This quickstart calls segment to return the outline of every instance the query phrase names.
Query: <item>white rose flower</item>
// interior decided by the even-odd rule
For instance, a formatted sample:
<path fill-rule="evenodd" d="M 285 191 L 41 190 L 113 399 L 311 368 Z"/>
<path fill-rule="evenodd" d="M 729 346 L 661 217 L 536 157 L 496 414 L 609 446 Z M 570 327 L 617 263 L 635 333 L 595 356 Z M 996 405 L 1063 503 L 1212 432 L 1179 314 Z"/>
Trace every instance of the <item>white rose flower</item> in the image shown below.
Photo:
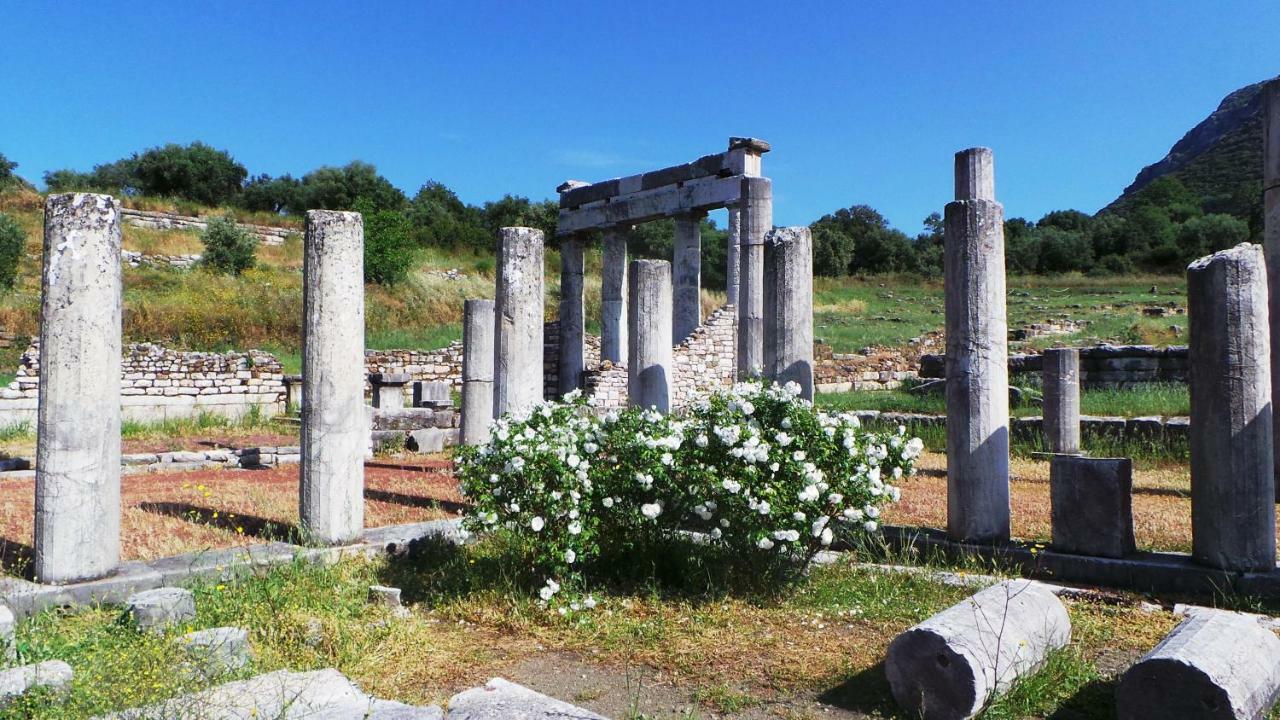
<path fill-rule="evenodd" d="M 768 550 L 773 549 L 774 545 L 773 541 L 766 537 L 757 541 L 757 547 L 764 550 Z"/>
<path fill-rule="evenodd" d="M 545 524 L 543 518 L 539 516 L 535 516 L 530 523 L 530 528 L 535 532 L 540 532 L 543 528 Z"/>
<path fill-rule="evenodd" d="M 565 551 L 564 558 L 567 564 L 572 564 L 576 561 L 577 557 L 576 553 L 573 549 L 569 549 Z"/>
<path fill-rule="evenodd" d="M 713 528 L 709 535 L 712 540 L 717 540 L 721 538 L 723 533 L 720 528 Z"/>
<path fill-rule="evenodd" d="M 568 532 L 572 535 L 576 535 L 580 534 L 582 530 L 582 526 L 580 522 L 574 521 L 568 525 Z"/>
<path fill-rule="evenodd" d="M 646 518 L 655 519 L 661 514 L 662 510 L 661 506 L 656 503 L 646 503 L 641 506 L 641 512 Z"/>
<path fill-rule="evenodd" d="M 873 532 L 877 530 L 878 526 L 877 522 L 873 520 L 869 520 L 864 523 L 864 529 L 868 532 Z"/>
<path fill-rule="evenodd" d="M 832 543 L 833 535 L 831 528 L 824 528 L 822 531 L 819 539 L 822 546 L 828 546 Z"/>
<path fill-rule="evenodd" d="M 611 497 L 605 497 L 602 501 L 603 506 L 606 508 L 612 508 L 614 504 L 614 499 Z"/>

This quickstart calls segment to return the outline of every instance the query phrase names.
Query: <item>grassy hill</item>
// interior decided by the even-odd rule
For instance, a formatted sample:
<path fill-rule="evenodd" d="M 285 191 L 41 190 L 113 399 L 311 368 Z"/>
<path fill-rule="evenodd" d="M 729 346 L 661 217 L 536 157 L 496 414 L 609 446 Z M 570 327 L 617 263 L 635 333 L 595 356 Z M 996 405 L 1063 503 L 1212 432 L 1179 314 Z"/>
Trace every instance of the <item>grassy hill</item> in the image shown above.
<path fill-rule="evenodd" d="M 1267 80 L 1237 90 L 1227 95 L 1213 112 L 1184 135 L 1161 160 L 1143 168 L 1119 197 L 1102 211 L 1123 211 L 1140 191 L 1159 178 L 1170 176 L 1178 179 L 1190 190 L 1201 198 L 1221 198 L 1245 188 L 1260 186 L 1262 176 L 1262 89 Z"/>

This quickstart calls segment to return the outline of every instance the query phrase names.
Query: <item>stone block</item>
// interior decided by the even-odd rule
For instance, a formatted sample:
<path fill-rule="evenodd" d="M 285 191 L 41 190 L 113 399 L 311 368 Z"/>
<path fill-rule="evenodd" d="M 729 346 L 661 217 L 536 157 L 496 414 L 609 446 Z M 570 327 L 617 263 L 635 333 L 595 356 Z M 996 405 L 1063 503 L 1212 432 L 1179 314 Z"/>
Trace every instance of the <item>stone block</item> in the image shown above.
<path fill-rule="evenodd" d="M 5 605 L 0 605 L 0 656 L 7 662 L 14 662 L 17 656 L 16 645 L 16 618 L 11 609 Z"/>
<path fill-rule="evenodd" d="M 165 587 L 139 592 L 129 597 L 126 602 L 128 613 L 137 630 L 161 633 L 170 627 L 194 620 L 196 615 L 194 597 L 191 591 L 179 588 Z"/>
<path fill-rule="evenodd" d="M 963 600 L 899 635 L 889 646 L 884 665 L 894 699 L 912 717 L 921 717 L 925 720 L 950 720 L 973 718 L 989 703 L 1011 687 L 1017 680 L 1038 670 L 1052 652 L 1065 647 L 1070 641 L 1071 627 L 1065 606 L 1048 588 L 1032 581 L 1004 581 Z"/>
<path fill-rule="evenodd" d="M 1254 618 L 1229 612 L 1201 611 L 1190 615 L 1154 648 L 1124 673 L 1116 686 L 1116 709 L 1119 720 L 1136 720 L 1150 718 L 1221 718 L 1260 719 L 1266 717 L 1280 693 L 1280 641 L 1271 630 L 1265 629 Z"/>
<path fill-rule="evenodd" d="M 402 604 L 401 595 L 401 589 L 397 588 L 378 585 L 374 585 L 369 588 L 369 603 L 390 610 L 392 614 L 398 617 L 406 617 L 410 615 L 409 610 Z"/>
<path fill-rule="evenodd" d="M 607 720 L 602 716 L 539 693 L 501 678 L 493 678 L 482 687 L 470 689 L 453 696 L 448 702 L 449 720 Z"/>
<path fill-rule="evenodd" d="M 189 633 L 179 638 L 179 643 L 191 658 L 196 672 L 203 677 L 212 678 L 242 669 L 251 662 L 251 654 L 247 630 L 235 627 L 218 627 Z"/>
<path fill-rule="evenodd" d="M 5 704 L 37 687 L 42 687 L 59 691 L 69 689 L 73 678 L 73 669 L 66 663 L 57 659 L 34 664 L 21 666 L 0 672 L 0 704 Z"/>
<path fill-rule="evenodd" d="M 1131 499 L 1132 495 L 1132 467 L 1129 458 L 1111 459 L 1055 455 L 1050 466 L 1052 533 L 1054 550 L 1063 552 L 1117 558 L 1132 554 L 1136 549 L 1133 526 Z"/>
<path fill-rule="evenodd" d="M 421 453 L 436 453 L 443 452 L 446 447 L 457 444 L 457 430 L 434 428 L 428 428 L 409 432 L 406 442 L 406 448 Z"/>
<path fill-rule="evenodd" d="M 413 383 L 413 407 L 430 407 L 434 408 L 449 407 L 453 405 L 451 392 L 452 388 L 451 383 L 439 381 L 421 381 Z M 491 362 L 492 352 L 488 353 Z"/>

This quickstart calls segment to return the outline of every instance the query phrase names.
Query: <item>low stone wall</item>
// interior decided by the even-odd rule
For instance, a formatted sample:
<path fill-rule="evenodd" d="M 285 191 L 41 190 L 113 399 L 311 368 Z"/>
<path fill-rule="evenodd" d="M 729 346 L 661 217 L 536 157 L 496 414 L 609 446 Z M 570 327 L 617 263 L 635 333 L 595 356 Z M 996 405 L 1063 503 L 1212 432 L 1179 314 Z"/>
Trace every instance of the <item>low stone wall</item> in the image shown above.
<path fill-rule="evenodd" d="M 158 421 L 194 416 L 206 412 L 236 418 L 256 408 L 269 414 L 280 413 L 285 390 L 281 365 L 273 355 L 260 351 L 213 353 L 176 351 L 146 342 L 127 345 L 122 362 L 121 388 L 123 415 L 125 420 Z M 0 392 L 0 425 L 35 421 L 39 391 L 39 353 L 37 340 L 23 353 L 14 381 Z"/>
<path fill-rule="evenodd" d="M 736 309 L 729 304 L 711 313 L 693 333 L 673 349 L 673 375 L 672 402 L 675 407 L 684 406 L 722 387 L 732 386 L 736 376 Z M 587 349 L 587 370 L 584 376 L 585 393 L 595 398 L 598 406 L 609 408 L 624 408 L 627 403 L 627 369 L 625 365 L 599 361 L 599 338 L 588 336 Z M 546 394 L 553 397 L 555 386 L 555 372 L 548 372 L 546 376 Z M 554 362 L 548 362 L 547 368 L 554 369 Z"/>
<path fill-rule="evenodd" d="M 161 230 L 189 230 L 203 232 L 207 227 L 207 219 L 162 212 L 147 211 L 125 208 L 120 211 L 124 222 L 136 227 Z M 261 244 L 268 245 L 281 245 L 289 235 L 298 234 L 299 231 L 283 228 L 242 223 L 238 226 L 247 230 L 256 236 Z"/>
<path fill-rule="evenodd" d="M 1144 345 L 1122 346 L 1100 345 L 1095 347 L 1079 349 L 1082 386 L 1094 388 L 1120 388 L 1148 383 L 1164 382 L 1187 383 L 1189 369 L 1186 346 L 1173 346 L 1162 348 Z M 1016 354 L 1010 356 L 1008 365 L 1010 376 L 1041 373 L 1042 359 L 1039 354 Z M 945 376 L 945 356 L 939 354 L 921 355 L 919 376 L 926 378 L 941 378 Z"/>
<path fill-rule="evenodd" d="M 814 350 L 815 364 L 815 390 L 820 393 L 843 392 L 854 390 L 885 390 L 898 388 L 903 380 L 918 376 L 909 361 L 900 354 L 892 351 L 872 351 L 865 354 L 850 354 L 834 353 L 829 345 L 815 342 Z"/>
<path fill-rule="evenodd" d="M 1099 416 L 1081 415 L 1081 429 L 1083 433 L 1132 441 L 1185 440 L 1189 439 L 1190 418 L 1185 416 L 1158 417 L 1150 416 L 1128 418 L 1116 416 Z M 946 415 L 888 412 L 869 410 L 851 412 L 863 422 L 889 425 L 945 427 Z M 1010 418 L 1010 426 L 1014 435 L 1024 437 L 1041 437 L 1043 432 L 1043 418 L 1039 416 Z"/>
<path fill-rule="evenodd" d="M 161 255 L 148 255 L 138 252 L 127 250 L 122 250 L 122 259 L 129 267 L 138 267 L 143 266 L 182 269 L 188 269 L 198 264 L 203 255 L 197 254 Z"/>

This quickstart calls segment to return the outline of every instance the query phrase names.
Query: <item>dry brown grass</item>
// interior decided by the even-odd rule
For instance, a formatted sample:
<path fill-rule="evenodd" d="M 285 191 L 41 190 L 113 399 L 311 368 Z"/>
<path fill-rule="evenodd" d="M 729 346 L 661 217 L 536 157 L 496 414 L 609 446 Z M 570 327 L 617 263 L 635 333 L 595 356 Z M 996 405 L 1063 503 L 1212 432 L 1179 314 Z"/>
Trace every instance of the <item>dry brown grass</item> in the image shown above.
<path fill-rule="evenodd" d="M 298 465 L 287 465 L 265 470 L 211 470 L 127 476 L 122 479 L 122 553 L 125 560 L 145 560 L 213 548 L 225 548 L 287 537 L 298 521 Z M 367 528 L 452 516 L 462 500 L 444 458 L 405 462 L 371 462 L 365 469 L 365 515 Z M 34 510 L 34 479 L 10 480 L 0 485 L 0 542 L 7 571 L 28 556 L 32 541 Z"/>
<path fill-rule="evenodd" d="M 1188 470 L 1184 465 L 1169 464 L 1134 471 L 1133 515 L 1137 544 L 1143 549 L 1187 552 L 1191 547 L 1190 484 Z M 1051 511 L 1048 461 L 1015 459 L 1011 463 L 1011 494 L 1013 535 L 1018 538 L 1048 541 L 1051 537 Z M 945 454 L 927 452 L 920 458 L 920 474 L 902 483 L 902 501 L 886 509 L 886 521 L 895 524 L 944 528 L 946 524 L 946 495 Z"/>

